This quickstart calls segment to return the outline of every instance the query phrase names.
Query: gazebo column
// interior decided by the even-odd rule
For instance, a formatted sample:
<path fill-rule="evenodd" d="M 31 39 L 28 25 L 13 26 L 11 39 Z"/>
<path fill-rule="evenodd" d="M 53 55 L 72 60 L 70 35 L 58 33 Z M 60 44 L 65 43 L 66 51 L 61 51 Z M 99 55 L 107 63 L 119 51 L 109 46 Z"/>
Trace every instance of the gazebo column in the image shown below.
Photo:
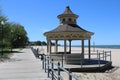
<path fill-rule="evenodd" d="M 82 51 L 81 55 L 84 60 L 84 40 L 82 40 Z"/>
<path fill-rule="evenodd" d="M 73 40 L 69 40 L 69 51 L 71 54 L 71 41 Z"/>
<path fill-rule="evenodd" d="M 49 42 L 49 52 L 51 55 L 51 40 L 49 40 L 48 44 Z"/>
<path fill-rule="evenodd" d="M 49 40 L 47 40 L 47 53 L 49 53 Z"/>
<path fill-rule="evenodd" d="M 58 40 L 55 40 L 55 53 L 59 52 L 58 51 Z"/>
<path fill-rule="evenodd" d="M 65 59 L 66 61 L 66 40 L 64 40 L 64 49 Z"/>
<path fill-rule="evenodd" d="M 91 45 L 90 40 L 89 38 L 88 43 L 88 51 L 89 55 L 88 56 L 90 61 L 91 57 L 91 50 L 90 46 L 91 48 L 90 43 Z"/>

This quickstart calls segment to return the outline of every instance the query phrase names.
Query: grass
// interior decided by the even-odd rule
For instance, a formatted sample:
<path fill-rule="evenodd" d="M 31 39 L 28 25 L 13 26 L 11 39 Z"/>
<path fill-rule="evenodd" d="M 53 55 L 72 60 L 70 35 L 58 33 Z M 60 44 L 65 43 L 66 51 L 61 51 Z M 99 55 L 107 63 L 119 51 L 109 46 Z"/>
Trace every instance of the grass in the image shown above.
<path fill-rule="evenodd" d="M 3 51 L 3 55 L 1 49 L 0 50 L 0 61 L 3 61 L 7 59 L 10 59 L 11 55 L 12 57 L 11 49 L 7 48 L 4 48 Z"/>
<path fill-rule="evenodd" d="M 4 55 L 0 54 L 0 58 L 2 58 L 9 59 L 12 54 L 10 53 L 4 53 L 2 54 Z"/>
<path fill-rule="evenodd" d="M 10 58 L 13 54 L 12 53 L 13 53 L 21 51 L 23 49 L 25 48 L 18 48 L 12 49 L 12 51 L 11 53 L 11 48 L 4 48 L 3 51 L 3 55 L 0 47 L 0 62 L 3 61 L 10 59 Z"/>

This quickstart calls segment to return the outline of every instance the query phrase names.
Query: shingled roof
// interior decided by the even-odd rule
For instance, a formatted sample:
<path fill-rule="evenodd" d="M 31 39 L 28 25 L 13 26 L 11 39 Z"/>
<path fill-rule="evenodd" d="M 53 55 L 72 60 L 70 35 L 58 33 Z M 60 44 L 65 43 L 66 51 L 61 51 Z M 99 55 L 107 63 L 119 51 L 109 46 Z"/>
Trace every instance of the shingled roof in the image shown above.
<path fill-rule="evenodd" d="M 63 14 L 74 14 L 69 7 L 70 6 L 67 6 Z"/>
<path fill-rule="evenodd" d="M 58 15 L 58 18 L 61 20 L 59 21 L 63 20 L 63 22 L 60 22 L 60 25 L 56 28 L 50 31 L 44 33 L 45 37 L 46 35 L 48 39 L 49 38 L 54 39 L 54 35 L 56 39 L 57 38 L 58 38 L 57 36 L 61 36 L 59 35 L 64 36 L 64 38 L 69 36 L 73 34 L 74 34 L 73 38 L 74 36 L 74 39 L 88 39 L 92 36 L 91 35 L 95 34 L 92 32 L 90 32 L 82 28 L 78 25 L 76 24 L 76 20 L 78 17 L 78 15 L 74 14 L 68 6 L 67 6 L 64 12 L 63 13 L 63 14 Z M 70 17 L 72 20 L 72 22 L 70 21 L 69 20 Z M 72 39 L 72 37 L 68 38 L 66 39 Z M 66 19 L 66 21 L 65 21 L 62 19 Z M 58 39 L 62 38 L 63 37 L 59 37 L 60 38 Z M 67 36 L 66 34 L 67 31 Z M 60 33 L 62 34 L 59 34 Z M 76 38 L 75 37 L 76 35 Z"/>
<path fill-rule="evenodd" d="M 74 14 L 69 7 L 70 6 L 67 6 L 64 12 L 56 17 L 61 18 L 59 17 L 64 16 L 68 15 L 69 17 L 69 15 L 73 16 L 78 17 L 78 15 Z"/>
<path fill-rule="evenodd" d="M 48 32 L 51 32 L 49 33 L 54 32 L 52 33 L 59 32 L 83 32 L 81 31 L 86 32 L 90 32 L 88 31 L 87 31 L 80 27 L 76 24 L 63 24 L 65 25 L 60 25 L 56 28 Z"/>

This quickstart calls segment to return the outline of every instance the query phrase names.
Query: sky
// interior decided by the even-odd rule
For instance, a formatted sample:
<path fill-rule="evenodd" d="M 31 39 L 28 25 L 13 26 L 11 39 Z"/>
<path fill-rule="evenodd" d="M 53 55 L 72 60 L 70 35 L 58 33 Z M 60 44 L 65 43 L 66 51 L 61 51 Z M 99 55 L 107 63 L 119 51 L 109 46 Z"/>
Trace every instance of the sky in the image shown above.
<path fill-rule="evenodd" d="M 120 45 L 120 0 L 0 0 L 0 6 L 2 9 L 3 14 L 8 17 L 9 21 L 9 22 L 13 22 L 18 23 L 24 26 L 25 30 L 26 30 L 30 41 L 38 41 L 38 40 L 42 41 L 46 41 L 46 37 L 43 34 L 44 32 L 52 30 L 58 26 L 59 24 L 59 20 L 56 16 L 62 13 L 63 13 L 67 5 L 68 6 L 71 8 L 72 12 L 80 16 L 79 17 L 77 20 L 77 24 L 83 28 L 84 29 L 95 33 L 91 38 L 91 43 L 95 42 L 96 45 Z M 74 44 L 79 44 L 76 42 L 74 42 Z"/>

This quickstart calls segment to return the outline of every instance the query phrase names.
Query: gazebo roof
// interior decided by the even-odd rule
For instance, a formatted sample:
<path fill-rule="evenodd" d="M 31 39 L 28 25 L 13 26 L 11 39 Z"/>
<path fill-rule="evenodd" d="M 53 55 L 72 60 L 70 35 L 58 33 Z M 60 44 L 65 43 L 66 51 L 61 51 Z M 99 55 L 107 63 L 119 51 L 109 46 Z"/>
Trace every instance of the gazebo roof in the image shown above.
<path fill-rule="evenodd" d="M 90 32 L 82 28 L 76 24 L 62 24 L 64 25 L 60 25 L 56 28 L 50 31 L 46 32 L 47 33 L 51 33 L 64 32 L 84 32 L 93 33 L 91 32 Z"/>
<path fill-rule="evenodd" d="M 92 32 L 87 31 L 78 26 L 79 25 L 73 24 L 63 24 L 65 25 L 60 25 L 55 29 L 44 33 L 45 36 L 47 36 L 47 38 L 52 39 L 57 39 L 61 40 L 65 39 L 72 40 L 76 40 L 79 39 L 77 40 L 82 39 L 90 39 L 91 35 L 95 34 Z"/>
<path fill-rule="evenodd" d="M 63 14 L 74 14 L 69 7 L 70 6 L 67 6 Z"/>
<path fill-rule="evenodd" d="M 76 18 L 79 16 L 75 14 L 70 10 L 71 9 L 67 6 L 63 14 L 58 15 L 58 18 L 61 20 L 59 21 L 63 20 L 57 28 L 54 29 L 50 31 L 44 33 L 44 34 L 47 38 L 48 39 L 54 40 L 55 39 L 61 40 L 65 39 L 72 40 L 87 39 L 90 39 L 91 37 L 94 33 L 92 32 L 90 32 L 82 28 L 76 24 Z M 72 20 L 72 21 L 68 19 L 71 18 Z M 62 19 L 66 19 L 66 21 L 65 21 Z"/>
<path fill-rule="evenodd" d="M 57 16 L 59 18 L 65 16 L 73 16 L 77 18 L 79 17 L 79 16 L 73 13 L 69 7 L 70 6 L 67 6 L 64 12 L 61 14 Z"/>

